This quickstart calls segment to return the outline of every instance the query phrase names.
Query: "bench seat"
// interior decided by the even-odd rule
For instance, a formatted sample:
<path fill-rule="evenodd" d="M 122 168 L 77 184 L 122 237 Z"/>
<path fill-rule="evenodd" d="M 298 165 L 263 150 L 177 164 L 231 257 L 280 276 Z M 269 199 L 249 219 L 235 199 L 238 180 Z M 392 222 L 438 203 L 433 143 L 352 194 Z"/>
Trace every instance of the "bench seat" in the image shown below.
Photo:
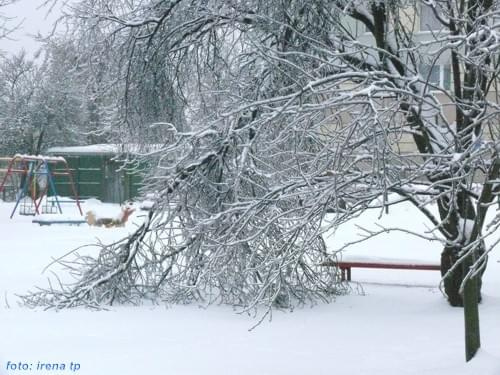
<path fill-rule="evenodd" d="M 331 261 L 325 262 L 321 265 L 338 267 L 341 272 L 341 277 L 342 281 L 351 281 L 351 269 L 354 268 L 389 269 L 423 270 L 439 271 L 441 270 L 440 264 L 432 263 L 416 262 L 400 260 L 396 261 L 390 261 L 370 260 L 353 260 Z"/>

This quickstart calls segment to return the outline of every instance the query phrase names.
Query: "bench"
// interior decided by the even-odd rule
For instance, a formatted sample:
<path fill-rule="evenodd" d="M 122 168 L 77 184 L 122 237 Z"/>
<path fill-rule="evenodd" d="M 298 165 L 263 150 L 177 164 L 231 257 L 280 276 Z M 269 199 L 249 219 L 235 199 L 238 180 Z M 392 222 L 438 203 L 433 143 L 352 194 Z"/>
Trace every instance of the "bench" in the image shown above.
<path fill-rule="evenodd" d="M 86 225 L 87 221 L 85 220 L 73 220 L 55 219 L 51 220 L 39 219 L 33 219 L 32 222 L 33 223 L 39 224 L 41 226 L 48 226 L 53 224 L 74 225 L 80 225 L 85 223 Z"/>
<path fill-rule="evenodd" d="M 374 260 L 372 261 L 331 261 L 322 263 L 322 265 L 327 266 L 331 266 L 338 267 L 341 272 L 341 281 L 351 281 L 351 269 L 354 268 L 389 269 L 423 270 L 440 271 L 441 269 L 440 265 L 436 264 L 426 263 L 411 263 L 413 262 L 404 263 L 404 261 L 393 262 L 389 262 L 379 261 Z"/>

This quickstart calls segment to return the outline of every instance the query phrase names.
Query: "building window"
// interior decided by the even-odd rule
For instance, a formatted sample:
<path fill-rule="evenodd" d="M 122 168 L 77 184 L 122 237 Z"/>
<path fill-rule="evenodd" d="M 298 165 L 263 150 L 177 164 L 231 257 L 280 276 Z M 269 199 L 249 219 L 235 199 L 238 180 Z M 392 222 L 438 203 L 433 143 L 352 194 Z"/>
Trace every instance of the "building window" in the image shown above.
<path fill-rule="evenodd" d="M 439 30 L 443 28 L 443 26 L 439 20 L 436 16 L 432 7 L 422 4 L 420 8 L 420 30 L 423 31 Z"/>
<path fill-rule="evenodd" d="M 420 64 L 420 74 L 423 80 L 426 81 L 428 80 L 429 84 L 433 85 L 438 86 L 446 90 L 451 90 L 451 67 L 448 65 L 436 65 Z"/>

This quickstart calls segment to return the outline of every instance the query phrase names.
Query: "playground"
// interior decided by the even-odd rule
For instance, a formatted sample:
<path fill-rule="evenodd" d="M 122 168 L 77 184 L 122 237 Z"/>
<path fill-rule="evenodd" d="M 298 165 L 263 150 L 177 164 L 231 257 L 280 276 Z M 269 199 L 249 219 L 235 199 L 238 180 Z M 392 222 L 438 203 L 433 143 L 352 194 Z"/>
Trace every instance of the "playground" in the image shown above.
<path fill-rule="evenodd" d="M 45 215 L 51 214 L 55 217 L 39 217 L 32 221 L 41 225 L 60 224 L 81 224 L 85 222 L 82 218 L 60 217 L 63 213 L 62 204 L 69 203 L 77 206 L 80 216 L 84 216 L 71 171 L 64 157 L 57 157 L 26 155 L 18 154 L 10 158 L 0 158 L 0 161 L 6 164 L 6 168 L 0 169 L 0 193 L 5 198 L 8 191 L 10 190 L 11 199 L 15 197 L 15 204 L 9 216 L 11 220 L 16 213 L 26 216 Z M 66 178 L 68 184 L 71 188 L 72 195 L 67 200 L 62 200 L 58 195 L 55 182 L 56 178 Z"/>

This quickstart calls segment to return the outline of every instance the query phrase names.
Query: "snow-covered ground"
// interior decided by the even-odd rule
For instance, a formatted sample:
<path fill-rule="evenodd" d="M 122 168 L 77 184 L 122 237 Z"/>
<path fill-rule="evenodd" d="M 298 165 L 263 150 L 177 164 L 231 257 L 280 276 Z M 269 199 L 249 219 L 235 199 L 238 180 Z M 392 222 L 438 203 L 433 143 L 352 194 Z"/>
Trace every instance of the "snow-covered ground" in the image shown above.
<path fill-rule="evenodd" d="M 197 306 L 166 306 L 113 307 L 108 311 L 97 312 L 80 309 L 59 312 L 28 309 L 17 305 L 16 293 L 23 293 L 37 285 L 45 285 L 49 271 L 41 273 L 51 259 L 62 255 L 76 247 L 100 240 L 104 242 L 115 240 L 133 229 L 134 221 L 139 223 L 141 212 L 136 213 L 126 227 L 109 229 L 83 226 L 56 225 L 43 228 L 31 223 L 32 217 L 15 216 L 11 221 L 8 217 L 14 205 L 0 202 L 0 374 L 44 373 L 49 374 L 76 373 L 93 375 L 128 374 L 166 375 L 237 374 L 249 375 L 372 374 L 500 374 L 500 287 L 500 266 L 497 253 L 492 254 L 484 280 L 484 301 L 481 306 L 482 350 L 470 364 L 464 364 L 463 323 L 462 310 L 449 306 L 438 289 L 439 273 L 430 271 L 353 270 L 353 280 L 361 282 L 363 292 L 337 298 L 335 303 L 297 309 L 293 312 L 274 312 L 272 322 L 266 321 L 253 331 L 248 330 L 257 322 L 253 317 L 235 314 L 229 306 L 214 306 L 204 309 Z M 354 246 L 343 257 L 373 257 L 438 262 L 440 245 L 402 233 L 391 233 Z M 375 211 L 356 220 L 357 224 L 374 227 L 373 222 L 386 225 L 405 223 L 421 231 L 425 230 L 424 219 L 407 206 L 391 209 L 390 216 L 380 219 Z M 356 226 L 348 224 L 327 239 L 329 246 L 335 248 L 355 239 Z M 102 216 L 119 214 L 118 205 L 104 205 L 91 200 L 85 204 L 84 211 L 92 209 Z M 41 364 L 59 364 L 59 369 L 46 370 Z M 20 363 L 29 369 L 12 369 Z M 85 247 L 86 252 L 96 251 Z"/>

